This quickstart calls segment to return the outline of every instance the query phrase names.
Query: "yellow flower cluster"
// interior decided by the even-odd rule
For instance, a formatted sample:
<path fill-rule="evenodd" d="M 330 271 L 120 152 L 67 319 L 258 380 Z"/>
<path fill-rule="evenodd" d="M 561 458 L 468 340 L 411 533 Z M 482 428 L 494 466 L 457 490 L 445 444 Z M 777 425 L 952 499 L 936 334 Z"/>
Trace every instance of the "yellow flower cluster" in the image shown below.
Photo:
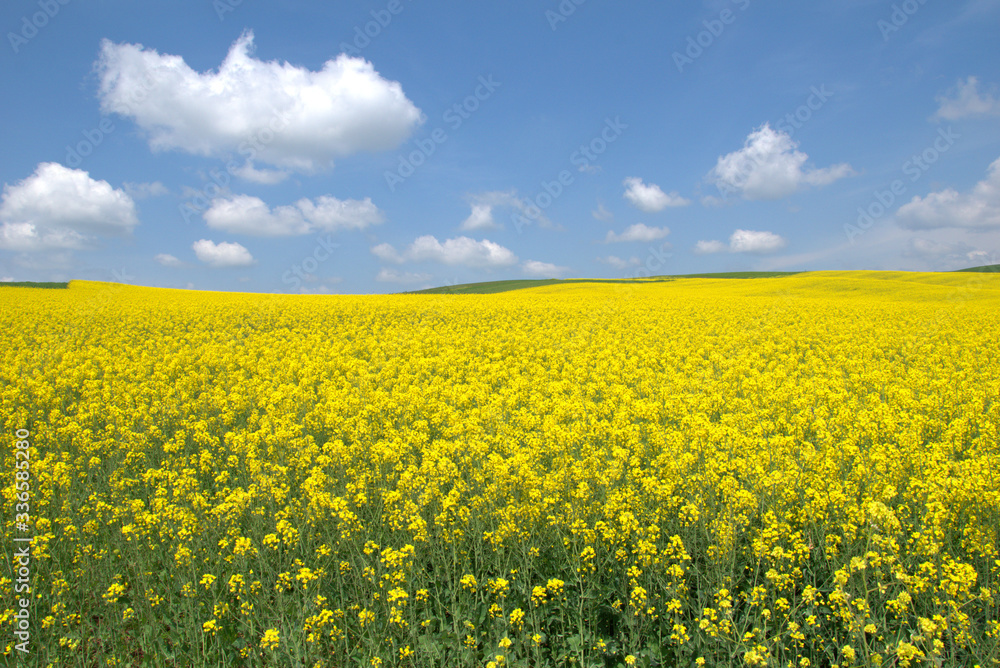
<path fill-rule="evenodd" d="M 991 275 L 818 272 L 782 278 L 557 285 L 494 295 L 319 297 L 201 293 L 75 282 L 66 290 L 0 289 L 0 423 L 5 434 L 31 430 L 31 532 L 18 531 L 10 514 L 3 540 L 31 535 L 33 604 L 52 641 L 37 649 L 39 665 L 73 665 L 166 651 L 204 665 L 261 665 L 279 655 L 296 665 L 328 665 L 332 656 L 357 665 L 584 665 L 603 663 L 682 665 L 994 665 L 999 654 L 1000 502 L 1000 277 Z M 11 606 L 16 582 L 0 575 L 1 599 Z M 0 489 L 9 508 L 18 503 L 12 475 Z M 12 638 L 13 608 L 0 611 L 0 631 Z M 13 448 L 4 449 L 5 471 L 15 470 Z"/>

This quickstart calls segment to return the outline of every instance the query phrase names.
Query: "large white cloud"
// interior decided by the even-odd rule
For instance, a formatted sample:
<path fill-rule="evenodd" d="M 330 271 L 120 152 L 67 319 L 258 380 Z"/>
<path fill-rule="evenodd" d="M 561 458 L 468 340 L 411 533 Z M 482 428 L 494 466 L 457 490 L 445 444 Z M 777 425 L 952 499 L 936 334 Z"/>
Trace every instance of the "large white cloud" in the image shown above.
<path fill-rule="evenodd" d="M 708 176 L 708 181 L 715 184 L 723 194 L 740 194 L 747 200 L 777 200 L 788 196 L 805 186 L 822 186 L 856 173 L 849 164 L 843 163 L 820 169 L 805 167 L 809 155 L 796 150 L 798 145 L 787 133 L 773 130 L 768 123 L 747 136 L 743 149 L 719 157 L 716 165 Z"/>
<path fill-rule="evenodd" d="M 282 236 L 306 234 L 315 231 L 335 231 L 345 229 L 360 229 L 383 222 L 382 212 L 367 197 L 363 200 L 342 200 L 329 196 L 322 196 L 312 200 L 304 197 L 293 205 L 279 206 L 272 209 L 260 198 L 244 195 L 238 195 L 226 198 L 216 198 L 203 216 L 209 227 L 229 232 L 257 236 Z"/>
<path fill-rule="evenodd" d="M 780 236 L 768 231 L 757 231 L 738 229 L 730 236 L 728 245 L 716 240 L 696 242 L 695 252 L 699 254 L 705 254 L 722 252 L 763 254 L 775 252 L 785 247 L 787 242 Z"/>
<path fill-rule="evenodd" d="M 406 262 L 432 262 L 450 265 L 461 265 L 473 267 L 491 267 L 508 266 L 517 263 L 517 257 L 509 249 L 488 240 L 477 241 L 468 237 L 462 236 L 440 242 L 434 236 L 424 235 L 416 239 L 404 252 L 400 253 L 389 244 L 379 244 L 371 249 L 372 253 L 384 261 L 399 263 Z"/>
<path fill-rule="evenodd" d="M 1000 228 L 1000 159 L 996 159 L 989 167 L 987 178 L 977 183 L 969 193 L 961 193 L 951 188 L 929 194 L 923 198 L 916 196 L 896 212 L 895 219 L 900 225 L 909 229 L 964 228 L 983 230 Z"/>
<path fill-rule="evenodd" d="M 237 153 L 246 158 L 293 170 L 312 171 L 330 165 L 334 158 L 362 151 L 380 151 L 398 147 L 424 119 L 419 109 L 406 97 L 399 83 L 383 79 L 368 61 L 342 54 L 316 71 L 284 62 L 258 60 L 252 56 L 253 32 L 246 32 L 234 43 L 218 70 L 197 73 L 179 56 L 162 54 L 138 44 L 117 44 L 104 40 L 96 66 L 100 77 L 101 110 L 131 118 L 147 132 L 152 149 L 179 149 L 193 154 L 222 157 Z"/>
<path fill-rule="evenodd" d="M 33 175 L 14 185 L 4 185 L 0 215 L 0 248 L 21 251 L 42 251 L 58 249 L 77 249 L 94 245 L 99 238 L 128 236 L 138 223 L 134 200 L 123 190 L 112 188 L 107 181 L 92 179 L 87 171 L 67 168 L 57 163 L 40 163 Z"/>
<path fill-rule="evenodd" d="M 676 191 L 666 195 L 657 184 L 645 184 L 639 177 L 627 177 L 622 184 L 626 187 L 625 198 L 642 211 L 651 213 L 661 211 L 668 207 L 675 207 L 686 206 L 690 204 L 690 200 L 683 198 Z"/>
<path fill-rule="evenodd" d="M 979 89 L 979 82 L 976 76 L 970 76 L 964 81 L 959 81 L 956 87 L 945 95 L 937 97 L 939 107 L 934 116 L 935 119 L 954 120 L 970 117 L 1000 115 L 1000 100 L 995 97 L 994 92 L 981 93 Z"/>
<path fill-rule="evenodd" d="M 605 243 L 628 242 L 650 242 L 664 238 L 669 235 L 670 231 L 668 227 L 651 227 L 641 223 L 632 225 L 619 235 L 613 231 L 609 230 L 605 239 Z"/>
<path fill-rule="evenodd" d="M 221 242 L 217 244 L 210 240 L 202 239 L 191 245 L 198 259 L 204 263 L 218 268 L 252 266 L 256 261 L 247 249 L 238 243 Z"/>

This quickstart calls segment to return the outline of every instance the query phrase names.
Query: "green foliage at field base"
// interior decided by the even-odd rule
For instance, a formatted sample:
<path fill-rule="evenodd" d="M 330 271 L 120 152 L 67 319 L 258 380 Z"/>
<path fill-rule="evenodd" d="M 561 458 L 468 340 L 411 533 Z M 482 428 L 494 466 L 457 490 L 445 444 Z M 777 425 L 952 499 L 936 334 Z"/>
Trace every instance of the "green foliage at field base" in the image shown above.
<path fill-rule="evenodd" d="M 29 288 L 52 289 L 68 289 L 68 283 L 64 282 L 42 282 L 20 281 L 18 282 L 0 282 L 0 287 L 16 287 Z"/>

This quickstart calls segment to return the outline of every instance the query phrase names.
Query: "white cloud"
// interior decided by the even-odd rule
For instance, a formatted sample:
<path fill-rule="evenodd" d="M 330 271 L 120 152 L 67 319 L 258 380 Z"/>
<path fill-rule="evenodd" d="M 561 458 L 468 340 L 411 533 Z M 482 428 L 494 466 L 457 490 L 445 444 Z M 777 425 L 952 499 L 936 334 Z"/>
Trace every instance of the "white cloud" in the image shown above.
<path fill-rule="evenodd" d="M 300 210 L 293 206 L 279 206 L 272 211 L 260 198 L 244 195 L 239 195 L 229 198 L 218 198 L 212 201 L 212 206 L 202 214 L 209 227 L 227 232 L 257 236 L 280 236 L 305 234 L 309 232 L 310 226 L 304 219 Z"/>
<path fill-rule="evenodd" d="M 236 169 L 233 173 L 237 176 L 245 180 L 262 185 L 274 185 L 283 181 L 288 177 L 289 172 L 281 170 L 255 169 L 252 162 L 249 161 L 242 166 Z"/>
<path fill-rule="evenodd" d="M 370 198 L 359 200 L 352 199 L 340 200 L 331 196 L 325 195 L 312 200 L 302 199 L 295 203 L 308 221 L 317 229 L 325 231 L 334 231 L 343 229 L 360 230 L 364 229 L 370 225 L 380 224 L 384 219 L 382 212 L 373 204 Z"/>
<path fill-rule="evenodd" d="M 738 193 L 748 200 L 777 200 L 788 196 L 805 186 L 823 186 L 856 173 L 849 164 L 843 163 L 820 169 L 805 167 L 808 155 L 797 150 L 798 145 L 787 133 L 775 131 L 767 123 L 748 136 L 742 149 L 719 157 L 716 165 L 707 177 L 708 181 L 715 184 L 723 194 Z"/>
<path fill-rule="evenodd" d="M 464 220 L 460 227 L 461 230 L 469 231 L 489 229 L 494 229 L 498 227 L 492 216 L 492 206 L 488 204 L 472 204 L 472 209 L 469 217 Z"/>
<path fill-rule="evenodd" d="M 173 255 L 160 253 L 153 258 L 156 262 L 164 266 L 171 267 L 179 267 L 183 265 L 181 261 Z"/>
<path fill-rule="evenodd" d="M 511 210 L 544 228 L 552 228 L 556 227 L 542 212 L 537 206 L 527 199 L 518 197 L 515 190 L 509 191 L 489 191 L 470 195 L 468 199 L 472 208 L 471 214 L 462 224 L 460 229 L 468 231 L 497 228 L 503 227 L 493 218 L 494 209 L 500 209 Z"/>
<path fill-rule="evenodd" d="M 965 244 L 959 244 L 937 241 L 924 238 L 915 237 L 908 240 L 907 245 L 907 249 L 903 255 L 933 258 L 938 258 L 954 254 L 964 255 L 970 251 Z"/>
<path fill-rule="evenodd" d="M 543 278 L 554 278 L 558 277 L 570 269 L 567 267 L 563 267 L 548 263 L 532 260 L 527 260 L 522 265 L 522 271 L 527 275 Z"/>
<path fill-rule="evenodd" d="M 907 240 L 903 256 L 910 258 L 917 258 L 927 261 L 932 266 L 940 270 L 951 270 L 996 263 L 996 253 L 992 254 L 987 251 L 975 248 L 964 242 L 940 241 L 932 239 L 917 237 L 913 237 Z"/>
<path fill-rule="evenodd" d="M 736 253 L 770 253 L 781 249 L 786 245 L 786 241 L 778 235 L 768 231 L 756 231 L 737 229 L 730 237 L 730 251 Z"/>
<path fill-rule="evenodd" d="M 479 241 L 463 236 L 439 242 L 434 236 L 425 235 L 417 238 L 401 255 L 390 245 L 385 243 L 372 247 L 371 252 L 382 260 L 397 263 L 408 262 L 434 262 L 449 265 L 463 265 L 473 267 L 494 267 L 511 265 L 517 263 L 517 257 L 508 249 L 488 240 Z"/>
<path fill-rule="evenodd" d="M 706 241 L 702 240 L 703 241 L 698 241 L 695 247 L 695 252 L 699 254 L 708 254 L 722 252 L 728 249 L 727 245 L 717 240 Z"/>
<path fill-rule="evenodd" d="M 214 267 L 237 267 L 254 265 L 256 261 L 245 247 L 238 243 L 223 242 L 216 244 L 210 240 L 202 239 L 191 245 L 199 261 Z"/>
<path fill-rule="evenodd" d="M 939 192 L 931 193 L 924 197 L 915 196 L 910 202 L 900 207 L 895 216 L 896 221 L 903 227 L 909 229 L 964 228 L 983 230 L 1000 228 L 1000 159 L 996 159 L 989 167 L 987 178 L 975 185 L 972 191 L 964 194 L 950 188 Z"/>
<path fill-rule="evenodd" d="M 966 253 L 965 256 L 971 266 L 979 266 L 1000 264 L 1000 258 L 996 252 L 989 252 L 981 250 L 974 250 Z"/>
<path fill-rule="evenodd" d="M 382 243 L 371 248 L 371 252 L 377 257 L 384 261 L 400 264 L 406 260 L 396 251 L 394 247 L 387 243 Z"/>
<path fill-rule="evenodd" d="M 377 275 L 375 280 L 380 282 L 404 284 L 421 283 L 432 280 L 432 275 L 425 273 L 400 272 L 386 268 L 382 268 Z"/>
<path fill-rule="evenodd" d="M 123 190 L 113 188 L 105 181 L 92 179 L 87 171 L 68 168 L 56 163 L 40 163 L 33 175 L 12 186 L 5 184 L 0 205 L 0 248 L 21 251 L 41 251 L 59 249 L 78 249 L 93 245 L 101 237 L 127 237 L 138 223 L 134 200 Z"/>
<path fill-rule="evenodd" d="M 599 202 L 597 210 L 592 211 L 592 214 L 595 219 L 606 222 L 614 219 L 614 214 L 605 207 L 603 203 Z"/>
<path fill-rule="evenodd" d="M 177 149 L 194 154 L 221 157 L 236 153 L 277 167 L 308 172 L 328 166 L 334 158 L 364 151 L 379 151 L 397 148 L 423 120 L 420 110 L 406 97 L 399 83 L 383 79 L 368 61 L 342 54 L 316 71 L 284 62 L 258 60 L 253 57 L 253 32 L 246 32 L 234 43 L 222 64 L 215 70 L 196 72 L 179 56 L 162 54 L 138 44 L 116 44 L 104 39 L 96 66 L 100 79 L 101 110 L 131 118 L 146 132 L 153 150 Z"/>
<path fill-rule="evenodd" d="M 738 229 L 730 236 L 728 245 L 716 240 L 706 241 L 698 241 L 695 247 L 695 252 L 699 254 L 706 254 L 722 252 L 764 254 L 774 252 L 786 246 L 786 241 L 780 236 L 768 231 L 755 231 Z"/>
<path fill-rule="evenodd" d="M 168 190 L 159 180 L 151 183 L 133 183 L 127 182 L 123 183 L 123 189 L 128 195 L 134 199 L 144 199 L 150 197 L 156 197 L 168 194 Z"/>
<path fill-rule="evenodd" d="M 257 236 L 285 236 L 306 234 L 317 230 L 332 231 L 343 229 L 361 229 L 383 221 L 382 212 L 367 198 L 363 200 L 341 200 L 327 195 L 311 200 L 304 197 L 293 205 L 279 206 L 272 209 L 259 198 L 246 195 L 238 195 L 227 198 L 216 198 L 203 216 L 209 227 L 227 232 Z"/>
<path fill-rule="evenodd" d="M 502 266 L 517 263 L 517 258 L 510 250 L 488 240 L 478 241 L 463 236 L 440 242 L 433 236 L 426 235 L 417 238 L 407 251 L 406 257 L 414 261 L 426 261 L 439 262 L 450 265 L 483 266 Z"/>
<path fill-rule="evenodd" d="M 627 259 L 628 260 L 612 255 L 610 256 L 597 258 L 599 262 L 610 265 L 616 269 L 623 270 L 631 267 L 635 267 L 641 265 L 641 260 L 637 257 L 633 256 Z"/>
<path fill-rule="evenodd" d="M 651 227 L 641 223 L 629 226 L 621 235 L 617 234 L 613 231 L 608 231 L 605 239 L 605 243 L 627 242 L 649 242 L 661 239 L 669 235 L 670 231 L 668 227 Z"/>
<path fill-rule="evenodd" d="M 980 92 L 978 78 L 970 75 L 964 82 L 960 80 L 955 88 L 949 91 L 947 95 L 939 96 L 936 99 L 940 106 L 932 119 L 956 120 L 969 117 L 1000 115 L 1000 100 L 995 95 L 995 90 L 984 94 Z"/>
<path fill-rule="evenodd" d="M 661 211 L 668 207 L 688 206 L 691 201 L 682 197 L 676 192 L 664 193 L 657 184 L 644 184 L 641 178 L 633 177 L 628 177 L 622 183 L 626 187 L 625 198 L 642 211 L 651 213 Z"/>

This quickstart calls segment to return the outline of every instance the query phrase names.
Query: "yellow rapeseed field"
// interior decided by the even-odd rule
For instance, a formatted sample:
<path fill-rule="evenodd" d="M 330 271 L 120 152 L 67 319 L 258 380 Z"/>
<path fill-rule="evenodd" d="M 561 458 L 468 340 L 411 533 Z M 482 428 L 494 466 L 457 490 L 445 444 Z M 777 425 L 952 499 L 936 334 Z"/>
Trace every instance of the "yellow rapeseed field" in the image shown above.
<path fill-rule="evenodd" d="M 187 292 L 74 281 L 68 290 L 0 289 L 0 424 L 4 438 L 4 572 L 0 574 L 0 650 L 15 657 L 18 599 L 30 595 L 32 665 L 43 666 L 681 666 L 996 666 L 1000 660 L 1000 275 L 817 272 L 782 278 L 559 285 L 492 295 L 288 296 Z M 15 442 L 28 431 L 30 526 L 18 528 Z M 30 594 L 16 593 L 18 537 L 31 536 Z"/>

